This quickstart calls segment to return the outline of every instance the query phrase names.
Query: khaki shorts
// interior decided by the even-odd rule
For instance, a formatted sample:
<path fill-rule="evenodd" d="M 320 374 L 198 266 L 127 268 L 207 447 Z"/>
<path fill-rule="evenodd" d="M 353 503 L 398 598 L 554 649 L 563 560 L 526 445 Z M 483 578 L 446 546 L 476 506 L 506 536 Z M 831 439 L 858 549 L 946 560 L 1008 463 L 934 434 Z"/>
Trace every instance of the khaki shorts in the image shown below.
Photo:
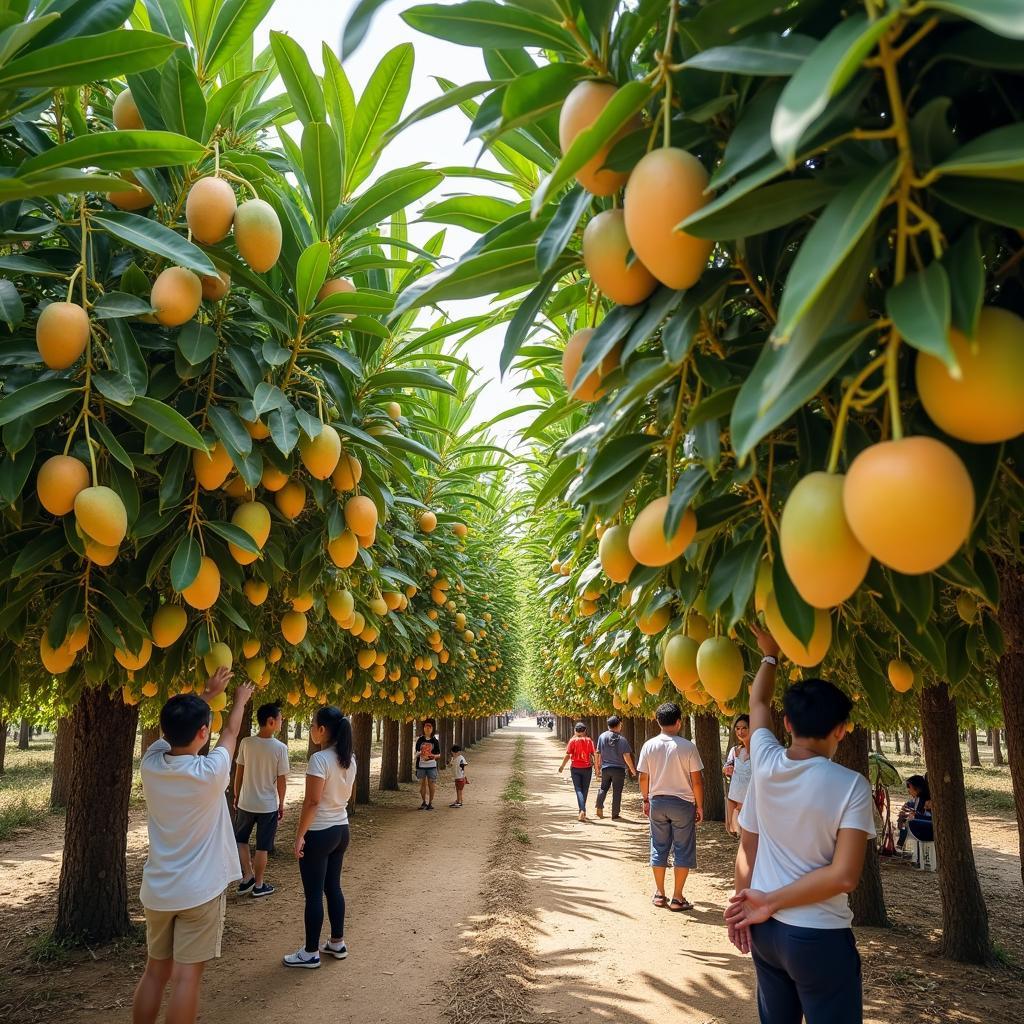
<path fill-rule="evenodd" d="M 221 948 L 227 895 L 222 894 L 197 907 L 176 911 L 161 911 L 144 908 L 146 923 L 148 956 L 159 961 L 171 959 L 179 963 L 188 964 L 201 963 L 221 956 Z"/>

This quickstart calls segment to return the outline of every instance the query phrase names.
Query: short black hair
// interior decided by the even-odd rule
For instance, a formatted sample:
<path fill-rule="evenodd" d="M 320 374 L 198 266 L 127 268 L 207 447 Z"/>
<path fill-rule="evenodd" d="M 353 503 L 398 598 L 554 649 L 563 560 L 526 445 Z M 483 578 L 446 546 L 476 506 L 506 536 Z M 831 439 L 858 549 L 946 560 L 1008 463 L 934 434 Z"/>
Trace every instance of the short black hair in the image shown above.
<path fill-rule="evenodd" d="M 621 724 L 621 720 L 619 716 L 615 715 L 610 715 L 607 720 L 607 724 L 608 728 L 613 729 L 617 727 Z"/>
<path fill-rule="evenodd" d="M 281 713 L 281 705 L 275 702 L 262 704 L 257 710 L 256 715 L 259 726 L 263 727 L 269 719 L 279 717 Z"/>
<path fill-rule="evenodd" d="M 580 721 L 575 724 L 574 729 L 575 732 L 587 732 L 587 726 L 584 722 Z"/>
<path fill-rule="evenodd" d="M 783 699 L 783 708 L 795 736 L 817 739 L 824 739 L 840 725 L 849 720 L 853 702 L 846 694 L 832 683 L 816 678 L 810 678 L 795 683 L 786 690 Z"/>
<path fill-rule="evenodd" d="M 211 721 L 211 713 L 209 705 L 196 694 L 180 694 L 170 698 L 164 705 L 160 713 L 160 726 L 163 736 L 172 747 L 182 747 L 191 744 L 203 726 L 209 726 Z"/>
<path fill-rule="evenodd" d="M 451 753 L 457 753 L 462 751 L 462 747 L 458 745 L 452 745 L 450 749 Z"/>
<path fill-rule="evenodd" d="M 656 719 L 661 726 L 670 726 L 675 724 L 681 720 L 682 712 L 679 704 L 672 702 L 665 702 L 658 707 L 655 713 Z"/>
<path fill-rule="evenodd" d="M 927 801 L 931 799 L 930 788 L 928 784 L 926 776 L 916 774 L 909 777 L 905 782 L 908 787 L 912 785 L 918 792 L 918 798 L 922 798 Z"/>
<path fill-rule="evenodd" d="M 429 724 L 436 732 L 436 724 L 434 718 L 427 718 L 422 720 L 421 725 L 421 729 Z"/>

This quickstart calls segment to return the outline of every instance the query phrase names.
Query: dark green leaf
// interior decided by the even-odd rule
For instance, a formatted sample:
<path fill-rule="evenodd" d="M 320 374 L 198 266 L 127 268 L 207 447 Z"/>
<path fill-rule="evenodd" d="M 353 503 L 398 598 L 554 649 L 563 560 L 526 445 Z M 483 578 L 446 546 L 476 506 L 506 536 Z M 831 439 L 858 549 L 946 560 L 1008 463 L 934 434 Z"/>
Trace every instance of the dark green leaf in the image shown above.
<path fill-rule="evenodd" d="M 837 187 L 817 179 L 805 178 L 766 185 L 739 198 L 736 202 L 705 215 L 703 210 L 691 215 L 680 226 L 687 234 L 716 240 L 747 237 L 787 225 L 812 212 L 828 202 L 838 191 Z"/>
<path fill-rule="evenodd" d="M 527 297 L 517 304 L 515 313 L 507 328 L 499 361 L 499 368 L 502 375 L 506 373 L 529 333 L 534 326 L 538 316 L 558 280 L 562 275 L 562 271 L 556 269 L 547 272 Z"/>
<path fill-rule="evenodd" d="M 430 192 L 444 180 L 440 172 L 426 169 L 402 168 L 383 175 L 361 195 L 352 201 L 334 227 L 335 231 L 353 232 L 375 225 Z"/>
<path fill-rule="evenodd" d="M 303 130 L 301 144 L 304 171 L 311 201 L 315 224 L 320 235 L 325 235 L 328 222 L 341 199 L 342 183 L 342 169 L 338 161 L 339 141 L 332 127 L 327 122 L 310 122 Z"/>
<path fill-rule="evenodd" d="M 531 12 L 482 0 L 466 0 L 453 4 L 426 4 L 411 8 L 402 14 L 403 20 L 418 31 L 450 42 L 476 47 L 510 48 L 517 47 L 539 47 L 569 53 L 575 52 L 576 48 L 570 36 L 557 24 Z"/>
<path fill-rule="evenodd" d="M 257 555 L 262 554 L 259 546 L 247 532 L 232 523 L 211 520 L 206 522 L 205 526 L 228 542 L 245 551 Z"/>
<path fill-rule="evenodd" d="M 151 304 L 147 299 L 119 291 L 111 291 L 104 294 L 93 304 L 92 313 L 97 319 L 113 319 L 144 316 L 155 312 Z"/>
<path fill-rule="evenodd" d="M 0 279 L 0 320 L 7 324 L 8 328 L 13 331 L 24 319 L 25 311 L 23 302 L 13 282 L 7 279 Z"/>
<path fill-rule="evenodd" d="M 199 543 L 190 533 L 186 533 L 177 544 L 170 563 L 170 581 L 175 592 L 180 593 L 193 583 L 198 576 L 201 565 L 202 551 Z"/>
<path fill-rule="evenodd" d="M 953 207 L 983 220 L 1024 232 L 1024 183 L 1015 181 L 987 180 L 982 187 L 970 178 L 950 178 L 942 179 L 932 184 L 929 189 L 930 194 Z"/>
<path fill-rule="evenodd" d="M 539 272 L 544 275 L 551 269 L 570 241 L 582 216 L 590 207 L 593 201 L 593 196 L 577 184 L 562 198 L 553 217 L 543 232 L 537 244 L 537 263 Z"/>
<path fill-rule="evenodd" d="M 164 436 L 178 443 L 197 450 L 206 451 L 207 447 L 202 437 L 196 429 L 174 409 L 162 402 L 142 396 L 136 398 L 130 407 L 123 409 L 124 413 L 150 426 Z"/>
<path fill-rule="evenodd" d="M 198 247 L 174 231 L 155 221 L 133 213 L 121 212 L 105 212 L 101 214 L 92 214 L 90 218 L 93 224 L 102 228 L 129 245 L 165 257 L 178 265 L 205 275 L 216 276 L 216 269 L 206 254 Z"/>
<path fill-rule="evenodd" d="M 203 155 L 205 147 L 182 135 L 163 131 L 126 130 L 111 132 L 98 132 L 77 138 L 51 148 L 21 164 L 18 174 L 29 177 L 60 168 L 98 168 L 104 170 L 119 170 L 170 166 L 193 163 Z"/>
<path fill-rule="evenodd" d="M 196 321 L 189 321 L 180 331 L 177 338 L 177 347 L 183 358 L 192 366 L 199 366 L 206 362 L 217 350 L 219 346 L 219 340 L 212 328 L 205 324 L 201 324 Z"/>
<path fill-rule="evenodd" d="M 93 373 L 92 382 L 100 393 L 110 401 L 123 406 L 130 406 L 136 397 L 135 389 L 130 379 L 119 371 L 101 371 Z"/>
<path fill-rule="evenodd" d="M 886 309 L 896 328 L 909 344 L 919 350 L 939 358 L 951 369 L 957 368 L 956 359 L 949 341 L 951 301 L 949 281 L 941 263 L 935 260 L 924 270 L 909 275 L 899 284 L 886 292 Z"/>
<path fill-rule="evenodd" d="M 166 63 L 161 73 L 161 104 L 167 126 L 192 139 L 203 142 L 206 117 L 206 100 L 192 63 L 191 55 L 181 49 Z"/>
<path fill-rule="evenodd" d="M 34 382 L 11 393 L 0 401 L 0 426 L 55 403 L 68 395 L 82 390 L 75 383 L 59 379 L 49 379 Z"/>
<path fill-rule="evenodd" d="M 922 629 L 931 617 L 934 605 L 934 592 L 931 574 L 908 576 L 890 570 L 889 574 L 892 582 L 893 593 L 901 608 L 905 608 Z"/>
<path fill-rule="evenodd" d="M 382 6 L 385 0 L 357 0 L 346 21 L 343 29 L 341 47 L 341 55 L 343 59 L 350 58 L 365 37 L 376 11 Z"/>
<path fill-rule="evenodd" d="M 93 418 L 91 429 L 96 432 L 102 446 L 114 459 L 130 472 L 134 474 L 135 466 L 127 452 L 121 443 L 106 424 L 98 418 Z"/>
<path fill-rule="evenodd" d="M 804 645 L 808 644 L 814 634 L 815 622 L 815 609 L 804 601 L 791 581 L 778 548 L 777 538 L 773 538 L 775 553 L 772 563 L 772 588 L 784 623 Z"/>
<path fill-rule="evenodd" d="M 312 121 L 323 122 L 327 119 L 323 90 L 302 47 L 297 41 L 282 33 L 271 31 L 270 44 L 295 113 L 304 126 Z"/>
<path fill-rule="evenodd" d="M 299 312 L 305 314 L 313 307 L 318 293 L 325 281 L 330 262 L 331 252 L 330 244 L 324 241 L 314 243 L 305 249 L 299 258 L 296 273 L 296 296 Z"/>
<path fill-rule="evenodd" d="M 795 73 L 818 44 L 816 39 L 793 32 L 784 36 L 772 33 L 761 33 L 747 37 L 729 45 L 709 48 L 698 53 L 684 62 L 683 67 L 726 73 L 756 76 L 789 76 Z"/>
<path fill-rule="evenodd" d="M 968 338 L 973 338 L 984 299 L 985 287 L 985 270 L 977 224 L 972 224 L 946 252 L 942 258 L 950 283 L 952 324 Z"/>
<path fill-rule="evenodd" d="M 55 529 L 43 533 L 36 537 L 21 548 L 11 570 L 11 578 L 25 575 L 30 575 L 62 554 L 66 548 L 66 539 L 62 529 Z"/>
<path fill-rule="evenodd" d="M 241 47 L 251 38 L 254 31 L 273 6 L 274 0 L 225 0 L 220 6 L 208 39 L 205 54 L 205 73 L 211 78 L 219 73 Z"/>
<path fill-rule="evenodd" d="M 974 22 L 1004 37 L 1019 40 L 1024 39 L 1024 18 L 1019 4 L 1014 0 L 927 0 L 926 7 L 936 10 L 945 11 Z"/>

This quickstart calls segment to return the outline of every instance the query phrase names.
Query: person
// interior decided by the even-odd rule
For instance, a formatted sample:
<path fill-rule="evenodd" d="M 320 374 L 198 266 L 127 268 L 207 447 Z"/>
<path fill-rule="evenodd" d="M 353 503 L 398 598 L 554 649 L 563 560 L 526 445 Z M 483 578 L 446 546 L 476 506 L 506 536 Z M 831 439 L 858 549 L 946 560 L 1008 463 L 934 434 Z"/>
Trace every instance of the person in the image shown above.
<path fill-rule="evenodd" d="M 252 897 L 259 898 L 271 895 L 276 888 L 264 879 L 269 853 L 272 849 L 279 821 L 283 818 L 289 768 L 288 747 L 275 736 L 281 725 L 281 709 L 279 704 L 270 703 L 259 706 L 256 713 L 259 730 L 257 735 L 243 738 L 240 742 L 236 761 L 234 782 L 235 836 L 243 878 L 238 887 L 238 893 L 250 892 Z M 254 826 L 256 833 L 256 856 L 251 858 L 249 842 Z"/>
<path fill-rule="evenodd" d="M 433 811 L 433 803 L 438 775 L 438 760 L 441 754 L 441 746 L 439 738 L 435 734 L 435 721 L 429 717 L 422 722 L 422 731 L 415 743 L 415 755 L 416 777 L 420 781 L 421 803 L 419 810 Z"/>
<path fill-rule="evenodd" d="M 622 721 L 616 714 L 607 718 L 607 730 L 599 736 L 596 746 L 595 772 L 601 780 L 596 800 L 596 811 L 598 819 L 604 817 L 604 806 L 608 791 L 612 790 L 612 820 L 620 820 L 621 798 L 627 769 L 632 777 L 636 778 L 636 770 L 633 759 L 631 746 L 622 732 Z"/>
<path fill-rule="evenodd" d="M 578 805 L 578 821 L 587 821 L 586 804 L 592 775 L 595 771 L 596 750 L 592 740 L 587 734 L 587 726 L 582 722 L 577 722 L 574 728 L 574 737 L 568 741 L 563 759 L 559 768 L 559 773 L 564 771 L 566 763 L 571 762 L 570 773 Z"/>
<path fill-rule="evenodd" d="M 913 775 L 908 778 L 906 786 L 911 799 L 906 803 L 900 813 L 898 820 L 899 831 L 897 849 L 903 852 L 908 833 L 920 842 L 934 842 L 934 833 L 932 817 L 930 789 L 926 777 L 921 775 Z"/>
<path fill-rule="evenodd" d="M 451 749 L 456 798 L 450 807 L 455 808 L 461 808 L 463 804 L 464 789 L 469 780 L 466 774 L 467 761 L 462 752 L 461 746 L 453 745 Z"/>
<path fill-rule="evenodd" d="M 728 753 L 723 772 L 729 783 L 727 798 L 727 829 L 733 836 L 740 836 L 738 818 L 749 784 L 750 776 L 749 741 L 749 715 L 741 714 L 735 718 L 733 729 L 737 742 Z"/>
<path fill-rule="evenodd" d="M 847 894 L 857 887 L 869 842 L 875 835 L 871 789 L 865 776 L 830 761 L 846 731 L 853 702 L 833 684 L 813 677 L 790 685 L 783 697 L 785 727 L 792 737 L 787 750 L 772 732 L 771 704 L 779 649 L 771 635 L 753 627 L 764 657 L 750 689 L 750 736 L 751 781 L 740 814 L 741 839 L 735 867 L 735 891 L 725 912 L 730 939 L 742 953 L 751 952 L 756 972 L 758 1007 L 762 1024 L 805 1019 L 808 1024 L 861 1024 L 863 1018 L 861 973 Z"/>
<path fill-rule="evenodd" d="M 284 966 L 308 970 L 320 967 L 321 953 L 343 960 L 348 954 L 344 936 L 345 902 L 341 881 L 343 860 L 350 838 L 347 807 L 356 778 L 356 770 L 351 723 L 336 706 L 323 706 L 316 712 L 310 727 L 310 739 L 321 748 L 311 756 L 307 765 L 305 794 L 297 829 L 294 848 L 305 898 L 304 919 L 305 942 L 297 951 L 283 957 Z M 329 940 L 320 944 L 325 896 L 330 927 Z"/>
<path fill-rule="evenodd" d="M 637 763 L 644 812 L 650 823 L 650 862 L 656 886 L 652 901 L 656 907 L 667 907 L 674 912 L 692 910 L 692 904 L 684 897 L 684 889 L 689 870 L 696 867 L 696 825 L 703 820 L 703 764 L 695 745 L 680 734 L 682 715 L 680 706 L 674 702 L 665 702 L 655 711 L 661 734 L 646 741 L 641 749 Z M 665 880 L 671 849 L 673 865 L 673 894 L 669 900 L 665 892 Z"/>
<path fill-rule="evenodd" d="M 198 753 L 210 741 L 211 701 L 224 692 L 233 674 L 221 667 L 208 678 L 203 694 L 179 694 L 166 701 L 159 714 L 162 737 L 151 744 L 141 759 L 141 777 L 147 809 L 149 848 L 144 868 L 140 895 L 146 922 L 147 962 L 133 997 L 133 1024 L 153 1024 L 156 1020 L 166 986 L 171 983 L 165 1019 L 174 1024 L 193 1024 L 197 1017 L 201 983 L 206 962 L 220 957 L 227 886 L 241 877 L 229 812 L 225 797 L 235 745 L 245 710 L 254 688 L 248 681 L 238 686 L 216 747 L 205 756 Z"/>

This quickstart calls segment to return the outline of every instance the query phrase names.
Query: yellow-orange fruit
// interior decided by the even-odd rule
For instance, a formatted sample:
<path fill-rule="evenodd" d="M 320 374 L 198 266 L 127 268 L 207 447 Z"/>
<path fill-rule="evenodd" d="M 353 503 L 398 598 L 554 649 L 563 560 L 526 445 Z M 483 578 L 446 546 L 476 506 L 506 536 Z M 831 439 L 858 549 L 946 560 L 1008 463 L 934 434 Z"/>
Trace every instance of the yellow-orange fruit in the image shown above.
<path fill-rule="evenodd" d="M 215 302 L 223 300 L 227 295 L 230 289 L 231 283 L 230 275 L 223 271 L 218 271 L 216 275 L 200 275 L 202 300 Z"/>
<path fill-rule="evenodd" d="M 271 526 L 271 517 L 268 509 L 260 502 L 252 501 L 241 504 L 232 515 L 231 522 L 249 535 L 261 550 L 268 538 Z M 259 555 L 245 550 L 229 542 L 229 550 L 234 560 L 243 566 L 256 561 Z"/>
<path fill-rule="evenodd" d="M 265 602 L 269 594 L 269 584 L 264 581 L 256 579 L 248 579 L 243 586 L 243 592 L 250 603 L 254 606 L 260 606 Z"/>
<path fill-rule="evenodd" d="M 391 421 L 398 423 L 401 418 L 402 414 L 402 409 L 399 403 L 393 401 L 386 404 L 385 408 Z"/>
<path fill-rule="evenodd" d="M 419 528 L 425 533 L 431 533 L 436 529 L 437 523 L 437 518 L 434 512 L 428 510 L 422 513 L 419 519 Z"/>
<path fill-rule="evenodd" d="M 181 606 L 167 604 L 159 607 L 155 613 L 151 624 L 150 631 L 153 642 L 158 648 L 165 649 L 174 644 L 183 634 L 187 625 L 187 614 Z"/>
<path fill-rule="evenodd" d="M 630 263 L 631 247 L 625 231 L 624 213 L 621 209 L 604 210 L 590 220 L 583 233 L 582 248 L 584 263 L 594 285 L 613 302 L 624 305 L 635 305 L 649 297 L 657 286 L 657 280 L 638 259 L 634 258 Z"/>
<path fill-rule="evenodd" d="M 332 484 L 335 490 L 339 492 L 353 490 L 361 480 L 362 474 L 362 465 L 358 459 L 346 453 L 342 453 L 335 470 L 332 475 Z"/>
<path fill-rule="evenodd" d="M 365 648 L 357 651 L 357 662 L 362 669 L 368 669 L 375 661 L 376 655 L 376 651 L 371 648 Z"/>
<path fill-rule="evenodd" d="M 150 661 L 152 654 L 152 642 L 147 638 L 143 638 L 138 651 L 122 650 L 115 648 L 114 653 L 115 660 L 129 671 L 138 671 L 145 667 Z"/>
<path fill-rule="evenodd" d="M 617 91 L 617 87 L 609 82 L 583 81 L 576 85 L 565 99 L 559 116 L 559 143 L 563 156 L 581 132 L 593 125 Z M 627 182 L 628 173 L 603 169 L 610 151 L 619 139 L 642 124 L 638 116 L 634 116 L 575 174 L 576 179 L 587 191 L 600 196 L 608 196 L 619 190 Z"/>
<path fill-rule="evenodd" d="M 916 365 L 917 390 L 923 406 L 934 423 L 950 436 L 973 443 L 994 443 L 1012 439 L 1024 432 L 1024 319 L 1010 310 L 988 306 L 981 310 L 974 338 L 970 341 L 956 328 L 950 328 L 949 341 L 960 369 L 960 378 L 954 378 L 941 360 L 930 354 L 919 353 Z"/>
<path fill-rule="evenodd" d="M 367 549 L 374 545 L 376 537 L 376 529 L 367 534 L 357 534 L 357 539 L 359 543 L 360 547 Z"/>
<path fill-rule="evenodd" d="M 599 544 L 599 557 L 604 573 L 612 582 L 625 583 L 637 564 L 629 549 L 629 530 L 626 526 L 616 525 L 607 529 Z"/>
<path fill-rule="evenodd" d="M 763 614 L 766 606 L 768 596 L 771 592 L 773 586 L 772 579 L 772 567 L 770 561 L 766 555 L 761 561 L 759 565 L 755 583 L 754 601 L 756 613 Z"/>
<path fill-rule="evenodd" d="M 707 639 L 710 635 L 710 626 L 707 619 L 699 612 L 691 611 L 687 619 L 685 631 L 686 636 L 700 643 Z"/>
<path fill-rule="evenodd" d="M 666 605 L 659 608 L 654 611 L 638 616 L 637 620 L 637 628 L 646 635 L 655 635 L 663 631 L 667 626 L 671 616 L 670 608 Z"/>
<path fill-rule="evenodd" d="M 378 512 L 374 503 L 369 497 L 358 495 L 348 499 L 344 507 L 344 515 L 347 526 L 356 534 L 365 537 L 369 536 L 375 532 L 378 522 Z"/>
<path fill-rule="evenodd" d="M 664 531 L 665 518 L 669 507 L 669 497 L 663 496 L 651 502 L 638 514 L 629 530 L 628 542 L 630 553 L 639 564 L 651 567 L 664 566 L 681 556 L 692 541 L 697 529 L 697 518 L 691 509 L 686 509 L 673 535 L 667 538 Z"/>
<path fill-rule="evenodd" d="M 579 603 L 579 614 L 585 617 L 590 617 L 597 613 L 598 608 L 598 604 L 590 600 L 582 599 Z"/>
<path fill-rule="evenodd" d="M 268 272 L 276 263 L 280 255 L 282 243 L 282 227 L 276 212 L 266 201 L 253 199 L 239 205 L 235 213 L 233 224 L 235 243 L 239 253 L 248 265 L 257 272 Z"/>
<path fill-rule="evenodd" d="M 73 653 L 77 653 L 86 647 L 89 637 L 89 627 L 88 620 L 83 619 L 76 628 L 69 633 L 64 642 L 63 646 Z"/>
<path fill-rule="evenodd" d="M 130 89 L 126 88 L 116 96 L 112 106 L 112 118 L 114 126 L 119 130 L 143 130 L 145 126 Z"/>
<path fill-rule="evenodd" d="M 114 207 L 126 212 L 136 212 L 152 206 L 155 202 L 154 196 L 140 184 L 136 176 L 130 172 L 125 172 L 122 176 L 128 185 L 123 189 L 108 192 L 106 198 Z"/>
<path fill-rule="evenodd" d="M 236 475 L 229 478 L 223 486 L 224 493 L 233 498 L 239 499 L 244 498 L 250 489 L 242 477 Z"/>
<path fill-rule="evenodd" d="M 265 462 L 261 478 L 261 485 L 267 490 L 271 492 L 276 492 L 282 489 L 289 480 L 288 474 L 279 469 L 270 462 Z"/>
<path fill-rule="evenodd" d="M 387 604 L 382 597 L 374 597 L 368 601 L 368 606 L 373 613 L 378 616 L 382 616 L 387 614 L 388 610 Z"/>
<path fill-rule="evenodd" d="M 955 605 L 959 617 L 966 623 L 971 624 L 976 620 L 978 607 L 977 602 L 973 596 L 966 592 L 962 592 L 956 596 Z"/>
<path fill-rule="evenodd" d="M 355 285 L 349 280 L 343 277 L 327 280 L 317 293 L 317 301 L 319 302 L 331 295 L 342 293 L 351 293 L 357 291 Z"/>
<path fill-rule="evenodd" d="M 39 650 L 41 663 L 48 672 L 54 675 L 59 675 L 71 668 L 77 654 L 70 649 L 66 642 L 56 648 L 50 647 L 45 631 L 41 636 Z"/>
<path fill-rule="evenodd" d="M 270 436 L 270 429 L 258 418 L 254 421 L 242 420 L 246 430 L 254 440 L 263 440 Z"/>
<path fill-rule="evenodd" d="M 699 679 L 704 691 L 710 698 L 724 702 L 730 700 L 738 694 L 742 681 L 744 666 L 742 655 L 737 645 L 725 637 L 711 637 L 701 643 L 696 656 L 696 666 Z"/>
<path fill-rule="evenodd" d="M 129 706 L 133 706 L 139 704 L 139 699 L 132 691 L 130 687 L 126 685 L 122 689 L 121 694 L 123 703 Z"/>
<path fill-rule="evenodd" d="M 307 470 L 315 479 L 324 480 L 331 476 L 337 467 L 341 456 L 341 441 L 337 430 L 328 424 L 324 424 L 319 434 L 310 440 L 304 433 L 299 442 L 300 458 Z"/>
<path fill-rule="evenodd" d="M 281 659 L 283 654 L 282 650 L 279 646 L 275 645 L 268 651 L 267 659 L 270 664 L 277 664 Z"/>
<path fill-rule="evenodd" d="M 290 480 L 275 493 L 275 504 L 283 516 L 292 521 L 301 514 L 305 506 L 306 496 L 306 487 L 299 481 Z"/>
<path fill-rule="evenodd" d="M 55 455 L 45 461 L 37 474 L 36 489 L 41 505 L 53 515 L 62 516 L 73 510 L 75 498 L 82 490 L 89 486 L 90 481 L 88 469 L 79 459 L 65 455 Z"/>
<path fill-rule="evenodd" d="M 468 525 L 457 521 L 452 528 L 454 535 L 460 538 L 465 538 L 468 534 Z"/>
<path fill-rule="evenodd" d="M 866 575 L 871 557 L 856 539 L 847 521 L 843 506 L 844 477 L 839 473 L 813 472 L 802 478 L 793 489 L 783 509 L 780 525 L 781 554 L 789 577 L 803 599 L 815 608 L 831 608 L 848 599 L 858 588 Z"/>
<path fill-rule="evenodd" d="M 875 444 L 861 452 L 849 467 L 843 491 L 844 508 L 850 528 L 862 546 L 881 563 L 907 575 L 933 571 L 950 559 L 967 539 L 974 516 L 975 500 L 971 479 L 962 461 L 948 446 L 931 437 L 917 436 Z"/>
<path fill-rule="evenodd" d="M 190 189 L 186 200 L 185 211 L 186 221 L 194 239 L 203 244 L 211 245 L 222 241 L 230 232 L 237 205 L 234 191 L 227 181 L 218 177 L 205 177 L 196 181 Z"/>
<path fill-rule="evenodd" d="M 586 346 L 595 331 L 591 328 L 585 328 L 575 332 L 569 339 L 563 352 L 562 360 L 563 376 L 571 397 L 588 402 L 595 401 L 605 393 L 601 386 L 603 379 L 616 369 L 619 364 L 621 345 L 616 345 L 614 349 L 603 358 L 599 368 L 594 370 L 576 386 L 576 381 L 583 359 Z"/>
<path fill-rule="evenodd" d="M 249 656 L 245 663 L 245 670 L 248 677 L 251 681 L 256 682 L 260 681 L 266 669 L 266 659 L 262 657 Z"/>
<path fill-rule="evenodd" d="M 233 653 L 226 643 L 216 642 L 211 645 L 210 649 L 203 659 L 206 670 L 211 675 L 219 668 L 231 668 L 233 664 Z M 226 697 L 224 702 L 220 707 L 226 706 Z"/>
<path fill-rule="evenodd" d="M 698 280 L 706 266 L 713 246 L 712 241 L 694 237 L 676 229 L 679 223 L 707 203 L 709 197 L 703 193 L 708 181 L 707 172 L 697 158 L 682 149 L 664 148 L 652 151 L 642 158 L 634 169 L 626 186 L 624 201 L 625 228 L 630 245 L 637 257 L 657 280 L 676 290 L 689 288 Z"/>
<path fill-rule="evenodd" d="M 339 568 L 346 569 L 353 565 L 358 554 L 359 546 L 357 536 L 350 530 L 345 530 L 337 537 L 327 543 L 327 551 L 333 563 Z"/>
<path fill-rule="evenodd" d="M 220 571 L 213 559 L 208 556 L 202 556 L 199 571 L 194 581 L 182 591 L 182 596 L 186 603 L 198 610 L 204 610 L 213 606 L 219 597 L 221 581 Z"/>
<path fill-rule="evenodd" d="M 326 603 L 329 614 L 339 623 L 349 619 L 354 613 L 354 599 L 352 593 L 345 589 L 331 592 L 327 597 Z"/>
<path fill-rule="evenodd" d="M 888 678 L 893 688 L 898 692 L 903 693 L 908 692 L 914 685 L 914 672 L 911 666 L 901 660 L 893 659 L 888 662 L 887 672 Z"/>
<path fill-rule="evenodd" d="M 461 629 L 465 628 L 467 621 L 467 616 L 463 613 L 460 612 L 455 615 L 455 623 L 458 628 Z"/>
<path fill-rule="evenodd" d="M 669 638 L 665 646 L 663 661 L 665 671 L 674 687 L 682 694 L 698 682 L 697 659 L 699 644 L 683 634 L 677 633 Z"/>
<path fill-rule="evenodd" d="M 202 301 L 202 284 L 198 276 L 190 270 L 180 267 L 169 267 L 161 272 L 153 283 L 150 301 L 155 310 L 156 319 L 164 326 L 176 326 L 186 323 L 194 317 Z"/>
<path fill-rule="evenodd" d="M 382 595 L 388 610 L 393 611 L 397 609 L 401 606 L 402 599 L 402 595 L 398 593 L 389 591 L 385 591 Z"/>
<path fill-rule="evenodd" d="M 72 302 L 54 302 L 43 308 L 36 325 L 36 343 L 40 356 L 47 367 L 54 370 L 65 369 L 75 364 L 83 354 L 88 342 L 90 331 L 89 319 L 84 307 Z"/>
<path fill-rule="evenodd" d="M 361 612 L 355 611 L 352 616 L 352 623 L 348 628 L 350 633 L 357 636 L 362 632 L 365 627 L 365 618 Z"/>
<path fill-rule="evenodd" d="M 92 563 L 105 567 L 110 566 L 117 559 L 119 552 L 119 547 L 100 544 L 86 536 L 82 536 L 85 556 Z"/>
<path fill-rule="evenodd" d="M 125 507 L 119 495 L 110 488 L 103 486 L 89 486 L 79 491 L 74 500 L 74 509 L 77 525 L 88 538 L 103 546 L 116 548 L 124 538 L 127 532 L 127 515 Z"/>
<path fill-rule="evenodd" d="M 281 634 L 287 642 L 294 645 L 301 643 L 306 634 L 308 626 L 306 617 L 304 613 L 292 610 L 284 614 L 281 620 Z"/>
<path fill-rule="evenodd" d="M 226 448 L 221 442 L 216 441 L 208 453 L 198 450 L 193 450 L 192 457 L 193 468 L 197 480 L 202 488 L 206 490 L 213 490 L 221 487 L 234 467 L 231 457 Z"/>
<path fill-rule="evenodd" d="M 293 610 L 301 612 L 307 612 L 313 607 L 314 599 L 312 595 L 308 590 L 291 597 L 290 602 Z"/>
<path fill-rule="evenodd" d="M 823 609 L 814 609 L 814 627 L 812 637 L 806 645 L 789 629 L 783 618 L 774 591 L 768 597 L 765 613 L 765 622 L 768 629 L 778 644 L 783 654 L 793 663 L 802 667 L 813 667 L 819 665 L 825 657 L 831 645 L 832 637 L 832 624 L 829 612 Z"/>

